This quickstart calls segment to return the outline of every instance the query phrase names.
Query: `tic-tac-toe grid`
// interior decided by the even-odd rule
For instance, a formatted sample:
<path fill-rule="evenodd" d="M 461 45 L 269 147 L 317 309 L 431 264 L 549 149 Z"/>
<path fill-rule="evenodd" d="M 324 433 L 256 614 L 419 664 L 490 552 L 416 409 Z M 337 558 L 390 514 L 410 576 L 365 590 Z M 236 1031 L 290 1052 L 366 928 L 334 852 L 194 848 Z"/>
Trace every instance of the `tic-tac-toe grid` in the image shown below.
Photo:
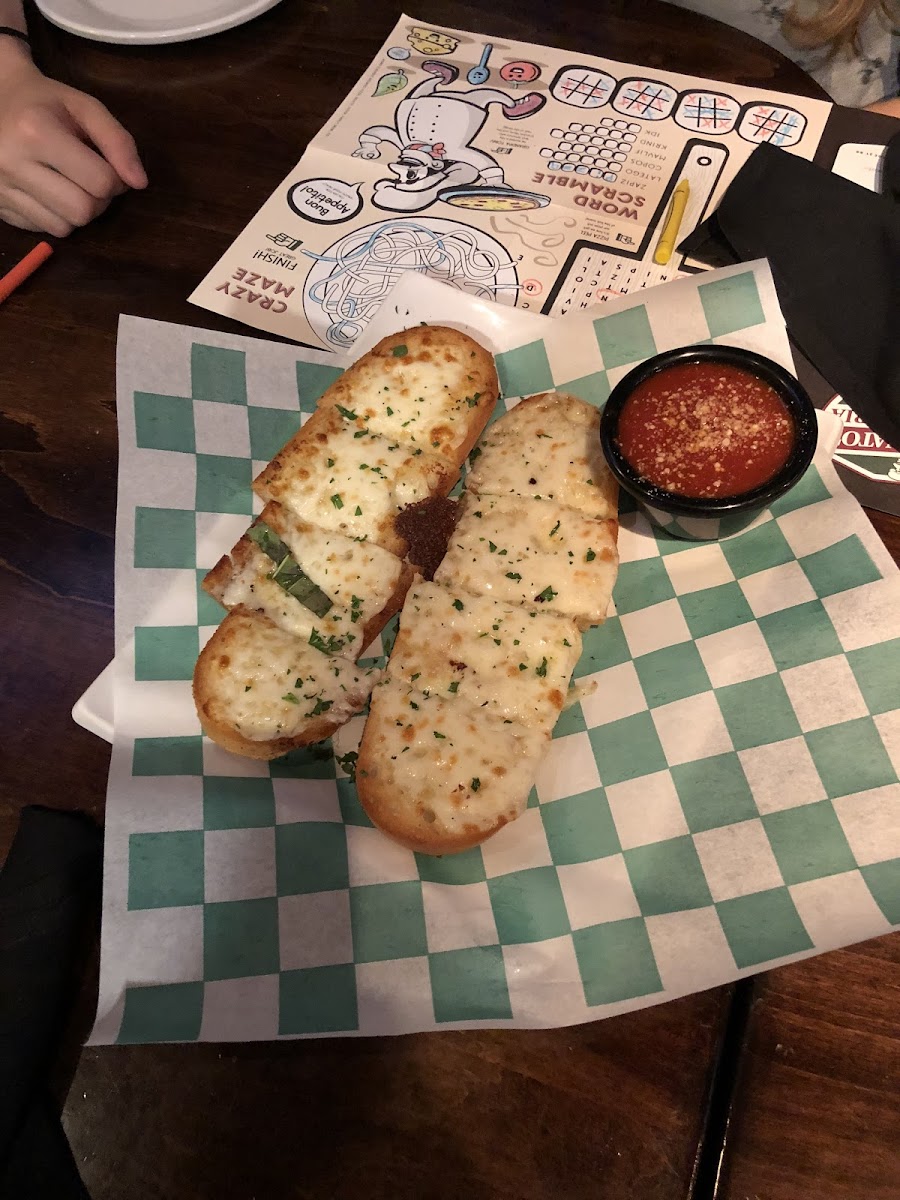
<path fill-rule="evenodd" d="M 143 613 L 163 616 L 120 631 L 116 737 L 110 781 L 101 993 L 95 1041 L 216 1040 L 395 1032 L 473 1024 L 552 1025 L 594 1019 L 710 986 L 764 966 L 883 932 L 900 921 L 900 610 L 897 573 L 856 505 L 823 460 L 751 530 L 725 542 L 698 546 L 651 530 L 637 513 L 623 511 L 614 616 L 586 636 L 576 676 L 598 688 L 562 716 L 524 817 L 481 848 L 443 861 L 415 855 L 386 840 L 366 820 L 349 774 L 364 718 L 356 718 L 328 743 L 268 764 L 235 758 L 201 738 L 188 696 L 194 654 L 220 614 L 197 604 L 196 579 L 248 520 L 254 408 L 289 414 L 295 425 L 330 377 L 300 361 L 298 350 L 239 338 L 211 347 L 173 326 L 170 365 L 190 363 L 190 395 L 153 394 L 244 414 L 211 457 L 244 462 L 245 471 L 200 468 L 202 429 L 182 412 L 178 446 L 169 423 L 136 419 L 134 449 L 123 417 L 123 496 L 136 512 L 133 541 L 123 536 L 119 590 L 141 590 Z M 563 331 L 497 357 L 504 393 L 511 397 L 559 385 L 600 404 L 618 376 L 673 337 L 658 290 L 646 303 L 590 321 L 594 347 L 574 349 Z M 751 271 L 698 287 L 691 340 L 738 338 L 765 317 Z M 281 359 L 279 392 L 242 388 L 262 356 Z M 120 382 L 130 386 L 147 372 L 120 363 Z"/>
<path fill-rule="evenodd" d="M 548 170 L 576 173 L 615 184 L 642 127 L 638 123 L 606 117 L 594 124 L 570 123 L 566 129 L 556 128 L 551 130 L 550 137 L 556 140 L 556 146 L 542 148 L 540 152 Z"/>
<path fill-rule="evenodd" d="M 740 136 L 749 141 L 757 143 L 767 143 L 778 146 L 792 146 L 799 142 L 805 130 L 807 122 L 806 117 L 798 111 L 781 106 L 761 104 L 751 104 L 744 107 L 737 130 Z"/>

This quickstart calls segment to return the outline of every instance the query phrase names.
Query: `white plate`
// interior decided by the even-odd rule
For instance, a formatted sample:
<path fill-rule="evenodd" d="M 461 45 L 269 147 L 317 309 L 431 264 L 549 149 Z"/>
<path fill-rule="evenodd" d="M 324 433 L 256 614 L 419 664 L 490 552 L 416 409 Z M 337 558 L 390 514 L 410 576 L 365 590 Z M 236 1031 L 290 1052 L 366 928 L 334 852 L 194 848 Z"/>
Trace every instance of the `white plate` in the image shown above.
<path fill-rule="evenodd" d="M 37 7 L 47 19 L 69 32 L 88 39 L 116 44 L 160 44 L 186 41 L 211 35 L 243 24 L 275 6 L 281 0 L 157 0 L 151 5 L 144 0 L 37 0 Z"/>
<path fill-rule="evenodd" d="M 114 727 L 114 663 L 110 662 L 77 701 L 72 710 L 72 717 L 79 725 L 110 743 L 113 743 Z"/>

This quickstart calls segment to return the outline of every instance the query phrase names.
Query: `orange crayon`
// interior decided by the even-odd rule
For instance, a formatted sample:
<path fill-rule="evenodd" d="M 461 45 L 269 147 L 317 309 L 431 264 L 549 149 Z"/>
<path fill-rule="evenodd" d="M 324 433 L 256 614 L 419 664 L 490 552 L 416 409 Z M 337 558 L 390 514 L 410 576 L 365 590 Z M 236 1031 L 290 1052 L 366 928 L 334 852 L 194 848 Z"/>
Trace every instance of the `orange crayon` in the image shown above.
<path fill-rule="evenodd" d="M 49 243 L 41 241 L 31 251 L 0 279 L 0 303 L 7 299 L 33 272 L 53 254 L 53 248 Z"/>

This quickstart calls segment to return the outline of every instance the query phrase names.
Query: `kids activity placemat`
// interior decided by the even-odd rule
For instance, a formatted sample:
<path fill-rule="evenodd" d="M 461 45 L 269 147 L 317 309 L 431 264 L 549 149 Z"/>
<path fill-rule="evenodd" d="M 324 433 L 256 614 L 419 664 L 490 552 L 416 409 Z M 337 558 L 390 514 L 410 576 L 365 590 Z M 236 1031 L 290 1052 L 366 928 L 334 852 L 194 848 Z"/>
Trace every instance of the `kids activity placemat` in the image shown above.
<path fill-rule="evenodd" d="M 675 278 L 694 268 L 675 247 L 705 217 L 755 147 L 765 142 L 813 159 L 833 106 L 828 103 L 428 24 L 402 15 L 364 75 L 283 181 L 190 297 L 201 306 L 274 333 L 332 350 L 347 351 L 400 279 L 410 272 L 426 275 L 480 297 L 555 317 Z"/>

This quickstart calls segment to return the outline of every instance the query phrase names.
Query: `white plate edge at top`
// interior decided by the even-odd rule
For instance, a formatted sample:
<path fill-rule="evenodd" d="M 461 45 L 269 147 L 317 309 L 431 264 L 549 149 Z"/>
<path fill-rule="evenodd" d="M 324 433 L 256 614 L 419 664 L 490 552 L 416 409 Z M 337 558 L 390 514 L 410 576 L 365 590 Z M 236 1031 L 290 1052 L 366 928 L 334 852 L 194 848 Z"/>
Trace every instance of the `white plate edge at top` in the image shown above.
<path fill-rule="evenodd" d="M 70 33 L 91 40 L 114 44 L 137 45 L 160 45 L 199 39 L 242 25 L 276 6 L 281 0 L 234 0 L 225 13 L 207 20 L 199 21 L 187 15 L 182 21 L 174 17 L 169 28 L 153 28 L 139 20 L 104 18 L 105 26 L 88 23 L 83 19 L 88 9 L 94 7 L 83 0 L 36 0 L 37 6 L 45 18 Z M 196 0 L 197 12 L 208 7 L 207 0 Z"/>

